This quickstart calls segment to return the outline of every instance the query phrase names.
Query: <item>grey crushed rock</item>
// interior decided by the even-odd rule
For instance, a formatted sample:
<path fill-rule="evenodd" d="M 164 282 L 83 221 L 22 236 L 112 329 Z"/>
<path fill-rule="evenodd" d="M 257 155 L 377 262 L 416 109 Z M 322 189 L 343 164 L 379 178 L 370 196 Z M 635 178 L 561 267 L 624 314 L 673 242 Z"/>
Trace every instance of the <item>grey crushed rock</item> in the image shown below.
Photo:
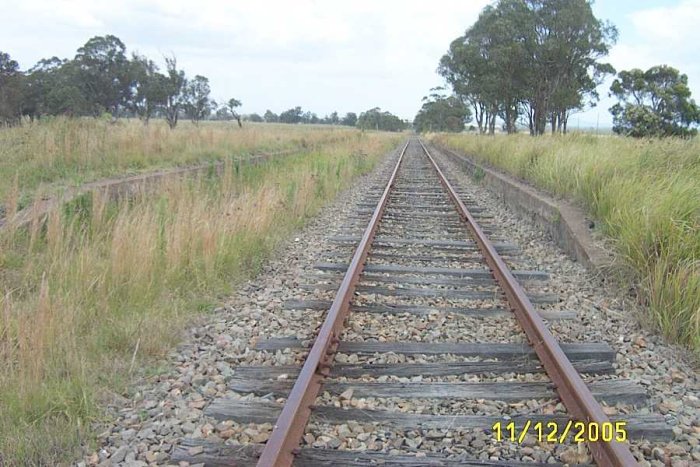
<path fill-rule="evenodd" d="M 99 435 L 97 452 L 84 456 L 85 465 L 167 465 L 172 448 L 186 437 L 242 443 L 264 443 L 273 426 L 214 421 L 203 416 L 203 409 L 215 399 L 270 400 L 274 398 L 237 394 L 225 386 L 239 365 L 283 365 L 302 364 L 306 352 L 302 350 L 257 351 L 252 348 L 259 338 L 294 336 L 302 340 L 312 340 L 324 314 L 317 310 L 289 310 L 282 307 L 285 300 L 331 300 L 334 291 L 303 290 L 297 286 L 310 283 L 308 277 L 321 277 L 311 266 L 316 262 L 341 261 L 327 258 L 328 251 L 351 252 L 353 247 L 328 242 L 328 235 L 347 235 L 347 216 L 365 197 L 368 188 L 382 185 L 391 162 L 388 158 L 380 168 L 361 180 L 279 248 L 279 255 L 269 261 L 258 277 L 242 285 L 226 303 L 188 330 L 181 345 L 167 357 L 168 370 L 137 382 L 131 398 L 116 398 L 106 410 L 110 421 L 94 429 Z M 552 278 L 546 283 L 527 285 L 528 290 L 558 294 L 562 301 L 543 308 L 551 310 L 576 310 L 577 319 L 547 323 L 561 341 L 607 341 L 618 351 L 615 377 L 631 378 L 647 387 L 652 403 L 638 411 L 663 414 L 674 427 L 676 438 L 672 443 L 632 442 L 632 449 L 642 465 L 663 465 L 667 461 L 675 467 L 700 463 L 700 396 L 698 374 L 686 352 L 668 344 L 640 326 L 636 306 L 562 254 L 544 234 L 506 209 L 496 198 L 456 171 L 452 164 L 438 155 L 441 165 L 471 198 L 495 216 L 490 223 L 496 237 L 518 245 L 523 252 L 507 262 L 515 268 L 548 270 Z M 428 451 L 487 459 L 516 459 L 540 462 L 568 461 L 589 462 L 587 450 L 571 445 L 539 445 L 528 437 L 523 446 L 495 442 L 481 430 L 417 430 L 403 433 L 370 424 L 351 422 L 332 426 L 312 420 L 304 437 L 305 445 L 338 449 L 370 450 L 421 455 Z M 369 334 L 387 339 L 455 340 L 462 329 L 471 341 L 523 341 L 508 318 L 497 319 L 498 326 L 478 326 L 468 317 L 442 322 L 442 316 L 417 317 L 410 315 L 362 315 L 348 321 L 346 340 L 365 340 Z M 387 408 L 415 413 L 508 413 L 549 405 L 556 413 L 565 410 L 555 401 L 525 401 L 523 407 L 498 401 L 439 401 L 393 398 L 355 398 L 351 393 L 336 397 L 323 392 L 318 403 L 359 408 Z M 454 356 L 358 355 L 336 354 L 337 361 L 349 363 L 366 362 L 386 363 L 472 360 Z M 380 297 L 385 302 L 448 306 L 480 306 L 479 301 L 444 303 L 428 298 Z M 544 374 L 486 376 L 491 380 L 543 381 Z M 462 377 L 426 378 L 435 381 L 475 381 L 473 374 Z M 388 319 L 397 319 L 387 330 Z"/>
<path fill-rule="evenodd" d="M 548 322 L 548 326 L 560 341 L 607 341 L 618 353 L 615 364 L 617 376 L 631 379 L 645 386 L 650 396 L 650 406 L 641 408 L 640 413 L 662 413 L 673 427 L 677 439 L 667 444 L 644 441 L 632 441 L 632 450 L 642 465 L 657 465 L 653 462 L 667 462 L 678 467 L 695 462 L 700 455 L 700 381 L 696 364 L 690 352 L 678 346 L 666 343 L 657 335 L 640 324 L 643 311 L 622 291 L 588 271 L 580 264 L 571 260 L 539 229 L 510 210 L 492 193 L 478 186 L 452 162 L 438 154 L 439 163 L 448 170 L 452 182 L 456 181 L 480 206 L 485 207 L 494 215 L 494 220 L 509 241 L 518 245 L 522 250 L 521 261 L 527 260 L 525 267 L 550 272 L 549 291 L 556 292 L 564 301 L 546 308 L 553 310 L 577 310 L 578 319 Z"/>

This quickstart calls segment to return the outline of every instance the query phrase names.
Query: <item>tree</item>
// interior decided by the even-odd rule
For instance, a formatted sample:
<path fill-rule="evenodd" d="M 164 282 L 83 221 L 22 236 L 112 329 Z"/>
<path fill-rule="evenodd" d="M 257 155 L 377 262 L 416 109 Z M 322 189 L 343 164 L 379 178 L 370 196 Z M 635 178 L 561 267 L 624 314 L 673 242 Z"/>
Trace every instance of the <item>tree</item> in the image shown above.
<path fill-rule="evenodd" d="M 265 113 L 263 117 L 266 123 L 274 123 L 279 121 L 279 116 L 268 109 Z"/>
<path fill-rule="evenodd" d="M 11 58 L 9 54 L 0 51 L 0 123 L 13 123 L 19 120 L 21 116 L 22 94 L 22 80 L 23 76 L 19 69 L 19 64 Z"/>
<path fill-rule="evenodd" d="M 26 86 L 24 95 L 26 110 L 25 114 L 35 117 L 42 115 L 63 115 L 72 116 L 94 114 L 94 105 L 88 99 L 80 85 L 80 76 L 81 72 L 77 64 L 73 61 L 53 57 L 49 59 L 42 59 L 27 72 Z"/>
<path fill-rule="evenodd" d="M 594 16 L 588 0 L 528 0 L 528 9 L 532 18 L 532 33 L 527 43 L 527 58 L 533 73 L 528 82 L 528 98 L 526 102 L 529 109 L 529 123 L 531 134 L 544 134 L 547 118 L 552 117 L 552 126 L 565 129 L 569 110 L 582 108 L 586 96 L 595 101 L 598 97 L 594 90 L 606 74 L 614 71 L 611 65 L 598 61 L 608 54 L 610 48 L 617 40 L 617 29 L 610 24 L 599 20 Z"/>
<path fill-rule="evenodd" d="M 244 118 L 245 120 L 253 122 L 260 123 L 265 121 L 262 116 L 256 113 L 251 113 L 253 114 L 246 115 Z"/>
<path fill-rule="evenodd" d="M 287 110 L 283 112 L 279 115 L 279 121 L 282 123 L 290 123 L 294 124 L 302 122 L 302 117 L 303 113 L 301 107 L 297 106 L 297 107 Z"/>
<path fill-rule="evenodd" d="M 158 68 L 153 61 L 145 57 L 134 54 L 130 63 L 131 89 L 128 106 L 146 125 L 158 106 L 165 104 L 167 99 L 167 77 L 158 72 Z"/>
<path fill-rule="evenodd" d="M 185 112 L 193 123 L 197 124 L 209 114 L 211 110 L 211 104 L 209 96 L 211 92 L 208 78 L 201 75 L 196 75 L 192 80 L 188 81 L 184 91 Z"/>
<path fill-rule="evenodd" d="M 422 107 L 417 114 L 414 120 L 414 127 L 417 132 L 436 131 L 459 132 L 464 131 L 465 123 L 471 120 L 471 113 L 468 107 L 459 99 L 455 96 L 445 96 L 439 93 L 443 88 L 434 88 L 432 94 L 423 98 L 423 103 Z"/>
<path fill-rule="evenodd" d="M 401 131 L 406 128 L 406 123 L 396 116 L 386 111 L 382 112 L 380 108 L 376 107 L 360 114 L 356 124 L 361 130 L 371 129 L 387 131 Z"/>
<path fill-rule="evenodd" d="M 687 75 L 681 73 L 675 68 L 665 65 L 651 67 L 646 71 L 635 69 L 620 72 L 610 87 L 611 95 L 617 97 L 620 102 L 614 105 L 610 110 L 613 116 L 613 132 L 636 137 L 689 136 L 697 134 L 696 126 L 700 121 L 700 109 L 691 98 Z"/>
<path fill-rule="evenodd" d="M 166 66 L 165 73 L 160 73 L 155 63 L 146 57 L 135 53 L 128 60 L 124 43 L 114 35 L 94 36 L 78 49 L 73 61 L 54 57 L 41 60 L 26 72 L 22 72 L 16 62 L 7 54 L 0 52 L 0 122 L 15 121 L 24 115 L 34 119 L 43 115 L 98 116 L 107 111 L 115 118 L 125 111 L 140 118 L 147 124 L 153 115 L 163 115 L 171 129 L 175 127 L 187 103 L 187 112 L 196 122 L 210 114 L 213 107 L 208 99 L 209 85 L 205 77 L 197 77 L 188 84 L 184 71 L 178 69 L 175 57 L 165 57 Z"/>
<path fill-rule="evenodd" d="M 187 82 L 184 71 L 178 70 L 176 58 L 174 57 L 165 57 L 167 73 L 165 83 L 165 105 L 164 107 L 165 117 L 170 129 L 174 129 L 177 124 L 180 110 L 184 102 L 184 93 Z"/>
<path fill-rule="evenodd" d="M 214 119 L 219 120 L 228 120 L 230 119 L 230 115 L 227 108 L 224 106 L 220 106 L 214 111 Z"/>
<path fill-rule="evenodd" d="M 232 116 L 234 118 L 237 120 L 239 128 L 242 127 L 241 118 L 240 116 L 235 109 L 241 106 L 242 102 L 234 98 L 230 98 L 226 105 Z"/>
<path fill-rule="evenodd" d="M 125 53 L 126 47 L 120 39 L 112 35 L 96 36 L 88 40 L 85 45 L 78 49 L 75 59 L 75 63 L 79 71 L 78 75 L 82 91 L 90 105 L 92 115 L 98 115 L 106 110 L 116 117 L 119 110 L 129 99 L 130 88 L 129 75 L 129 64 Z"/>
<path fill-rule="evenodd" d="M 53 57 L 49 59 L 42 59 L 33 67 L 27 72 L 23 92 L 23 112 L 31 118 L 39 118 L 41 115 L 53 113 L 48 104 L 49 95 L 56 87 L 57 77 L 58 71 L 65 62 L 57 57 Z"/>
<path fill-rule="evenodd" d="M 317 115 L 316 114 L 309 111 L 305 112 L 301 115 L 301 123 L 310 124 L 316 124 L 320 121 Z"/>
<path fill-rule="evenodd" d="M 219 105 L 219 103 L 215 100 L 210 98 L 209 103 L 209 115 L 213 114 L 216 116 L 219 112 L 220 109 L 225 107 L 225 105 Z"/>
<path fill-rule="evenodd" d="M 495 6 L 487 6 L 481 13 L 477 22 L 463 36 L 456 39 L 451 43 L 447 54 L 441 58 L 438 71 L 452 87 L 454 94 L 465 103 L 471 105 L 480 133 L 494 133 L 496 117 L 501 113 L 509 128 L 514 128 L 514 123 L 517 118 L 519 103 L 525 87 L 521 64 L 524 60 L 523 40 L 517 34 L 522 28 L 517 25 L 523 19 L 517 17 L 523 13 L 516 8 L 524 9 L 521 3 L 513 2 L 502 2 Z"/>
<path fill-rule="evenodd" d="M 496 4 L 485 8 L 474 25 L 451 43 L 448 53 L 441 58 L 438 71 L 452 87 L 456 96 L 472 107 L 480 132 L 494 133 L 496 116 L 502 119 L 508 132 L 515 132 L 517 119 L 525 112 L 531 135 L 543 134 L 548 120 L 555 131 L 565 131 L 569 113 L 597 100 L 596 88 L 606 74 L 614 71 L 610 65 L 600 62 L 617 38 L 617 31 L 613 26 L 594 17 L 589 0 L 499 0 Z"/>
<path fill-rule="evenodd" d="M 357 115 L 353 112 L 348 112 L 343 118 L 341 122 L 342 125 L 351 126 L 355 126 L 357 122 Z"/>

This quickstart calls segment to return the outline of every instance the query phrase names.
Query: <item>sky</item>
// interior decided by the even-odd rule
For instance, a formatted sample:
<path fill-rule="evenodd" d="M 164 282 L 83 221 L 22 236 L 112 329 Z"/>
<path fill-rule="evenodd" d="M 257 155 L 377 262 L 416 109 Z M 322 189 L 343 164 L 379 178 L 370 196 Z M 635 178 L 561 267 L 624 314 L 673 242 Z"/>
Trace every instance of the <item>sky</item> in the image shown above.
<path fill-rule="evenodd" d="M 432 87 L 445 85 L 436 70 L 440 58 L 447 50 L 451 41 L 465 32 L 489 0 L 343 0 L 305 0 L 283 1 L 259 0 L 154 0 L 150 1 L 26 0 L 0 0 L 0 10 L 4 16 L 0 30 L 0 50 L 8 53 L 26 70 L 42 58 L 52 57 L 69 58 L 92 36 L 114 34 L 126 44 L 129 53 L 136 51 L 162 64 L 164 55 L 174 55 L 189 76 L 200 74 L 209 77 L 214 99 L 221 102 L 233 97 L 243 101 L 242 113 L 264 113 L 268 108 L 277 113 L 298 105 L 321 116 L 331 113 L 361 112 L 377 106 L 409 120 L 413 118 Z M 607 60 L 618 70 L 668 64 L 687 74 L 695 98 L 700 94 L 700 53 L 696 52 L 700 39 L 700 0 L 597 0 L 592 7 L 597 17 L 611 21 L 619 29 L 619 38 Z M 597 107 L 571 116 L 569 127 L 609 127 L 612 119 L 607 109 L 615 102 L 607 96 L 610 80 L 599 88 L 601 99 Z"/>

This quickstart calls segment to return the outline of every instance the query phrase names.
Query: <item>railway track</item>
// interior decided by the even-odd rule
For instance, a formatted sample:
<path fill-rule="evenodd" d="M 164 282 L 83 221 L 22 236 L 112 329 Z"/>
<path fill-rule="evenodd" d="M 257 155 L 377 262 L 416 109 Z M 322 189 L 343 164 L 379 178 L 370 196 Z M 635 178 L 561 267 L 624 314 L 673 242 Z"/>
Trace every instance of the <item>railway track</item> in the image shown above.
<path fill-rule="evenodd" d="M 327 312 L 313 343 L 282 337 L 258 340 L 257 351 L 302 353 L 303 365 L 237 367 L 227 387 L 243 397 L 217 400 L 204 410 L 208 416 L 223 422 L 269 424 L 275 427 L 268 439 L 251 439 L 247 442 L 212 443 L 201 439 L 186 439 L 173 451 L 172 460 L 209 465 L 482 465 L 559 464 L 637 465 L 625 439 L 667 439 L 670 431 L 660 416 L 634 413 L 634 406 L 645 403 L 644 388 L 613 375 L 614 352 L 607 344 L 594 342 L 558 343 L 544 323 L 548 320 L 573 319 L 576 313 L 546 310 L 559 297 L 546 291 L 547 273 L 522 269 L 518 249 L 485 211 L 452 185 L 436 159 L 419 139 L 409 139 L 396 159 L 385 186 L 370 190 L 356 212 L 347 218 L 343 233 L 330 239 L 337 245 L 316 268 L 319 272 L 298 287 L 326 298 L 287 301 L 284 308 Z M 606 406 L 617 406 L 624 415 L 608 419 Z M 573 437 L 583 427 L 583 436 Z"/>

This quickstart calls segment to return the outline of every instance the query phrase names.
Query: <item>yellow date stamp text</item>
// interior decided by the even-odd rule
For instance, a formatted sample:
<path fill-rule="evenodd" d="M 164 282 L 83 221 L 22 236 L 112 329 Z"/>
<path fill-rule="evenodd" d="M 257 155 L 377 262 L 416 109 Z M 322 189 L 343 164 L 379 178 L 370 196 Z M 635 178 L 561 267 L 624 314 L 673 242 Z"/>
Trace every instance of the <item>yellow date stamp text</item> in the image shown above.
<path fill-rule="evenodd" d="M 574 443 L 595 442 L 601 441 L 606 442 L 616 441 L 624 443 L 627 439 L 626 421 L 620 421 L 600 423 L 575 421 L 571 420 L 565 423 L 560 423 L 556 421 L 543 422 L 543 421 L 534 422 L 527 420 L 523 426 L 517 426 L 513 421 L 507 422 L 499 421 L 493 424 L 492 428 L 494 437 L 497 442 L 510 441 L 522 444 L 528 434 L 534 436 L 537 442 L 557 443 L 562 444 L 570 438 Z"/>

